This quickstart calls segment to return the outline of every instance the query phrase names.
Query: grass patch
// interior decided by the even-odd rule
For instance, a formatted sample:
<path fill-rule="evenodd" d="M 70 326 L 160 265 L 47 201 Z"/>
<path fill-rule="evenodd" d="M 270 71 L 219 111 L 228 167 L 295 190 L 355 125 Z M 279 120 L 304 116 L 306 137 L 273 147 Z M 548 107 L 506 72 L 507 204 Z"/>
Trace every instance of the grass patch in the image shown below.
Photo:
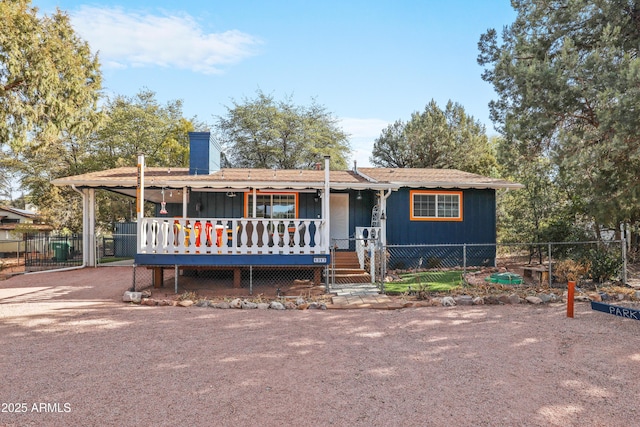
<path fill-rule="evenodd" d="M 403 293 L 408 291 L 410 286 L 412 290 L 418 290 L 422 285 L 425 291 L 430 292 L 449 292 L 462 286 L 462 271 L 425 271 L 427 272 L 408 273 L 400 275 L 400 280 L 393 281 L 385 284 L 385 292 L 398 293 Z"/>
<path fill-rule="evenodd" d="M 104 264 L 109 263 L 126 260 L 130 260 L 134 258 L 131 257 L 104 257 L 99 260 L 99 264 Z"/>

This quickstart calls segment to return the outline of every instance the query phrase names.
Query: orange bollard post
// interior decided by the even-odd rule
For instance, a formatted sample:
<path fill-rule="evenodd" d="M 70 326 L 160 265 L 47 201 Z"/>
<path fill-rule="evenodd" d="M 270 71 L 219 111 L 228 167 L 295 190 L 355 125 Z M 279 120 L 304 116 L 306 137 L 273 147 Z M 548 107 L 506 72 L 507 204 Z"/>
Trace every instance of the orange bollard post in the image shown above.
<path fill-rule="evenodd" d="M 567 305 L 567 317 L 573 318 L 574 316 L 574 301 L 575 285 L 575 281 L 569 281 L 568 284 Z"/>

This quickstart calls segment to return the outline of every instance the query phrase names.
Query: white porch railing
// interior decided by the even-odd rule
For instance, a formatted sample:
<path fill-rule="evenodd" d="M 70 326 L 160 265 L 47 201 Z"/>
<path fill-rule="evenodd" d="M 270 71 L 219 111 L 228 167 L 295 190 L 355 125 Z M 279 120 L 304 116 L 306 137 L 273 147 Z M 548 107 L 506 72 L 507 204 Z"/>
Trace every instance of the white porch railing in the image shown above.
<path fill-rule="evenodd" d="M 143 218 L 138 221 L 138 244 L 137 253 L 142 254 L 309 254 L 329 253 L 329 246 L 324 237 L 324 221 L 319 219 L 290 219 L 206 218 Z"/>

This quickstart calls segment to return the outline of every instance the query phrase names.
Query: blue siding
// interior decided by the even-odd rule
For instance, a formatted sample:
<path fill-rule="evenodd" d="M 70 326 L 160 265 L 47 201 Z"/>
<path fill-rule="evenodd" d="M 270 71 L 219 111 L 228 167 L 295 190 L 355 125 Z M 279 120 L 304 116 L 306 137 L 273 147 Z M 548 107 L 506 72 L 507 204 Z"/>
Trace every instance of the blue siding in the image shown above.
<path fill-rule="evenodd" d="M 426 244 L 479 243 L 495 243 L 496 236 L 495 190 L 477 190 L 473 189 L 463 190 L 463 221 L 410 221 L 410 196 L 409 189 L 403 188 L 396 192 L 393 192 L 387 200 L 387 240 L 389 244 Z"/>

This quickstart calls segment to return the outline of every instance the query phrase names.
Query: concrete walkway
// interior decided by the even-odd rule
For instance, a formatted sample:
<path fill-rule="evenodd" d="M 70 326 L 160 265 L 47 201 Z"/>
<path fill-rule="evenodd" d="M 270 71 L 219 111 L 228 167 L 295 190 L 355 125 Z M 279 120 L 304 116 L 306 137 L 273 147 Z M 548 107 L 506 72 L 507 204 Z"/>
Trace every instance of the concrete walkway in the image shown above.
<path fill-rule="evenodd" d="M 336 296 L 332 296 L 332 303 L 327 305 L 327 309 L 360 309 L 364 308 L 381 309 L 398 309 L 403 308 L 403 305 L 394 301 L 386 295 L 380 294 L 377 286 L 370 284 L 346 284 L 342 285 L 333 285 L 330 292 Z"/>

